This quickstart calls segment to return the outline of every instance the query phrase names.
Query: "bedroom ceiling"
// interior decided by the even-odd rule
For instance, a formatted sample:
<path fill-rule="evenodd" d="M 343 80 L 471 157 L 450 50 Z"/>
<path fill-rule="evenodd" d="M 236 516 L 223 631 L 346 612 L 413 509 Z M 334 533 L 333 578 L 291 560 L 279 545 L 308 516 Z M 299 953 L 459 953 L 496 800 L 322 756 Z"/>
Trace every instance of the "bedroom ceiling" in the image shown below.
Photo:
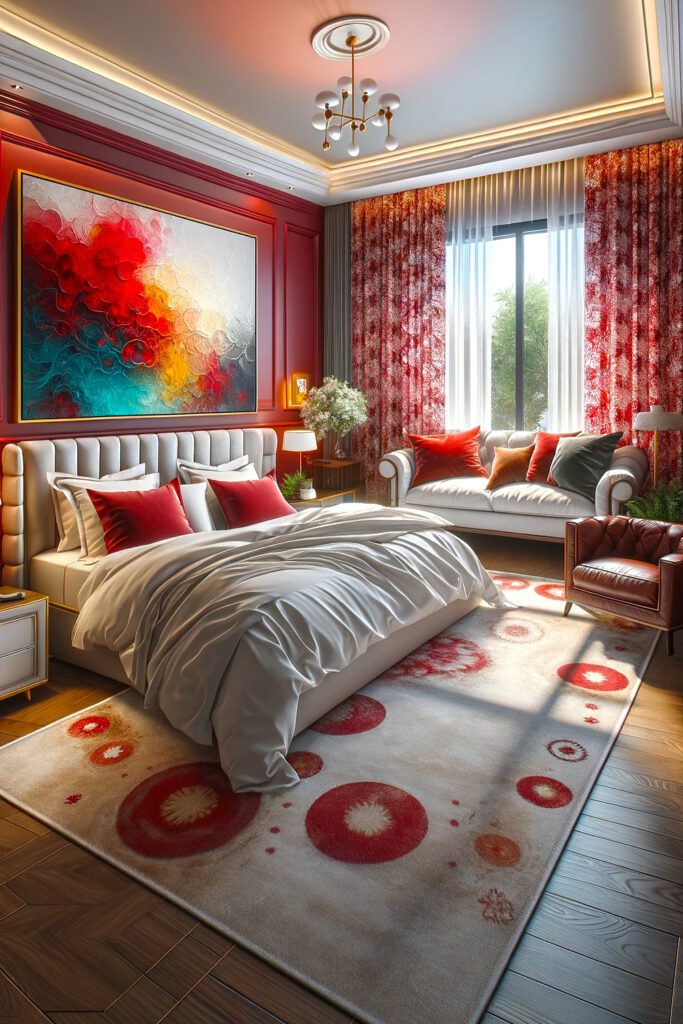
<path fill-rule="evenodd" d="M 502 135 L 516 140 L 560 127 L 664 110 L 654 0 L 427 0 L 418 6 L 411 0 L 373 0 L 362 9 L 388 23 L 392 37 L 383 51 L 358 60 L 359 75 L 375 77 L 383 90 L 398 91 L 403 101 L 393 125 L 401 147 L 393 154 L 384 153 L 381 130 L 371 128 L 361 142 L 361 157 L 353 161 L 341 143 L 322 154 L 320 133 L 311 128 L 314 95 L 348 71 L 345 63 L 328 61 L 314 53 L 310 45 L 311 32 L 321 21 L 357 10 L 353 0 L 223 0 L 142 0 L 119 0 L 109 5 L 80 0 L 58 3 L 51 0 L 0 3 L 0 28 L 32 45 L 47 46 L 54 54 L 201 118 L 330 177 L 332 191 L 344 191 L 344 183 L 357 186 L 359 177 L 391 179 L 393 168 L 460 151 L 472 140 L 485 139 L 490 147 Z M 0 63 L 0 74 L 7 76 L 7 65 Z"/>

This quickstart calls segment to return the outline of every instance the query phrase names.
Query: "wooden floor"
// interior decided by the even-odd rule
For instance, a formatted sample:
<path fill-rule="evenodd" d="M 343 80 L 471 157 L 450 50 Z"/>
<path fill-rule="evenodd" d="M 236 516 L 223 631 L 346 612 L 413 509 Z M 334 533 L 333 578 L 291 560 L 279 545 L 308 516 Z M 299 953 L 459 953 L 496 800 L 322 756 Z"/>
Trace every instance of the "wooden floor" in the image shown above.
<path fill-rule="evenodd" d="M 683 1024 L 683 636 L 678 636 L 678 655 L 667 659 L 660 644 L 630 715 L 483 1021 L 487 1024 Z M 0 1023 L 8 1024 L 219 1024 L 348 1024 L 350 1018 L 105 863 L 0 800 Z M 0 744 L 109 696 L 118 686 L 55 663 L 50 684 L 36 693 L 30 705 L 22 697 L 0 704 Z M 520 541 L 469 537 L 487 567 L 561 577 L 562 547 Z M 454 1007 L 453 1024 L 461 1024 Z"/>

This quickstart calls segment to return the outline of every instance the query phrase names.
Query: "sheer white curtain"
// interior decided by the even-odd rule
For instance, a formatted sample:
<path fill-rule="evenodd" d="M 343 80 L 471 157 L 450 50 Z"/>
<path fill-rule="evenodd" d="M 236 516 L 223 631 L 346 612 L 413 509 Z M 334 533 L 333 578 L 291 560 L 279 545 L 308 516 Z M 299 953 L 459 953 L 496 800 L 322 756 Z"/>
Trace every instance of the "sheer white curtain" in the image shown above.
<path fill-rule="evenodd" d="M 447 186 L 447 380 L 446 429 L 480 424 L 485 430 L 491 427 L 491 337 L 493 320 L 491 282 L 494 229 L 502 225 L 547 220 L 548 272 L 548 429 L 558 431 L 582 428 L 583 411 L 583 160 L 574 160 L 454 182 Z"/>

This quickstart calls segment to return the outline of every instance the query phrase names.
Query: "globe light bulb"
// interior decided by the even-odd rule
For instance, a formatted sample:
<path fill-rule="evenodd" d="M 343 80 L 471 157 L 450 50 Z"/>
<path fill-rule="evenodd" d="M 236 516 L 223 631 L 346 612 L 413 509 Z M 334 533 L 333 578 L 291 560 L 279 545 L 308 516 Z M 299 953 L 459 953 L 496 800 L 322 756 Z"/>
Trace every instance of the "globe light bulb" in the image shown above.
<path fill-rule="evenodd" d="M 350 92 L 352 85 L 352 81 L 351 77 L 347 76 L 341 76 L 337 81 L 337 87 L 340 92 L 347 91 L 345 92 Z"/>
<path fill-rule="evenodd" d="M 328 134 L 330 138 L 334 141 L 338 141 L 341 137 L 341 127 L 337 125 L 333 125 L 328 130 Z"/>
<path fill-rule="evenodd" d="M 348 156 L 355 157 L 359 155 L 360 149 L 358 143 L 354 140 L 350 144 L 348 148 Z"/>
<path fill-rule="evenodd" d="M 398 109 L 401 101 L 398 95 L 391 93 L 384 93 L 379 98 L 379 106 L 393 110 Z"/>
<path fill-rule="evenodd" d="M 384 145 L 386 150 L 390 152 L 396 150 L 398 146 L 398 141 L 396 137 L 392 134 L 387 134 Z"/>
<path fill-rule="evenodd" d="M 316 112 L 312 118 L 312 126 L 317 130 L 324 130 L 327 124 L 327 120 L 324 113 L 320 112 Z"/>
<path fill-rule="evenodd" d="M 377 92 L 378 86 L 377 82 L 371 78 L 363 78 L 358 85 L 358 89 L 361 94 L 366 93 L 370 96 Z"/>
<path fill-rule="evenodd" d="M 379 110 L 371 119 L 371 124 L 376 127 L 384 127 L 385 123 L 385 119 L 383 110 Z"/>
<path fill-rule="evenodd" d="M 315 98 L 315 102 L 316 106 L 324 110 L 326 106 L 333 107 L 338 105 L 340 101 L 336 93 L 335 93 L 330 90 L 325 90 L 318 93 Z"/>

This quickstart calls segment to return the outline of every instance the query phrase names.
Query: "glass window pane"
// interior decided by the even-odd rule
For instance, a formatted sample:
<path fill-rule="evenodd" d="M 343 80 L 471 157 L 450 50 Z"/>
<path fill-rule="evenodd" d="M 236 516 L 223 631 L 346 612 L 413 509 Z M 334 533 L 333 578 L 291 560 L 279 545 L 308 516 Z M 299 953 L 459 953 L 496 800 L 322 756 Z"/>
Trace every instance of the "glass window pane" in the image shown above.
<path fill-rule="evenodd" d="M 524 234 L 524 375 L 523 379 L 524 401 L 524 430 L 544 429 L 547 425 L 548 403 L 548 234 L 544 231 Z"/>
<path fill-rule="evenodd" d="M 490 257 L 488 261 L 487 304 L 490 319 L 489 326 L 491 341 L 491 421 L 493 429 L 515 429 L 515 417 L 516 282 L 516 244 L 514 236 L 495 238 L 490 244 Z"/>

